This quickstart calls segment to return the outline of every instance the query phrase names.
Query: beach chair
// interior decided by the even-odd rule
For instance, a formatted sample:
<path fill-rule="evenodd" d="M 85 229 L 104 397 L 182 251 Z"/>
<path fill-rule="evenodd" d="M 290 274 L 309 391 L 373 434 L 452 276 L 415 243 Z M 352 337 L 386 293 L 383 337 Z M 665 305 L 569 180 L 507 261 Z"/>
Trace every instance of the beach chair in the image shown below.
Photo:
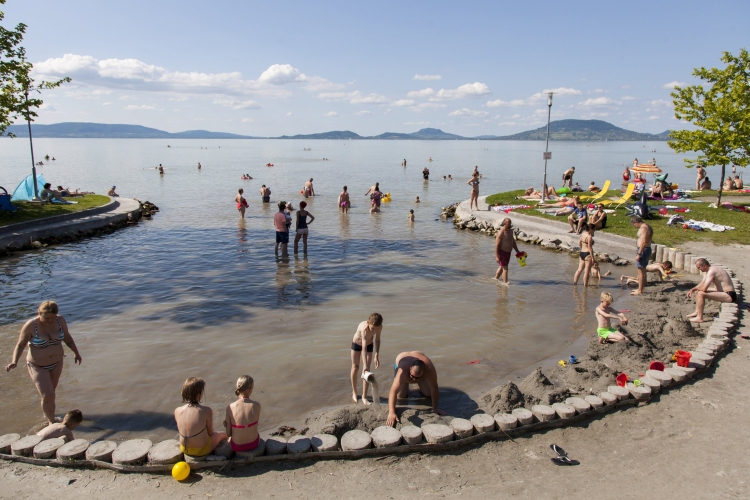
<path fill-rule="evenodd" d="M 600 192 L 594 195 L 590 195 L 580 196 L 580 200 L 590 200 L 589 203 L 592 203 L 604 197 L 607 192 L 611 182 L 610 180 L 606 180 Z"/>
<path fill-rule="evenodd" d="M 11 218 L 18 210 L 18 208 L 11 204 L 11 196 L 4 187 L 0 186 L 2 193 L 0 193 L 0 215 L 7 215 Z"/>
<path fill-rule="evenodd" d="M 602 200 L 597 203 L 607 206 L 611 205 L 616 204 L 615 209 L 620 207 L 624 203 L 630 200 L 635 190 L 635 183 L 629 183 L 627 187 L 626 191 L 620 198 L 616 199 L 612 199 Z"/>

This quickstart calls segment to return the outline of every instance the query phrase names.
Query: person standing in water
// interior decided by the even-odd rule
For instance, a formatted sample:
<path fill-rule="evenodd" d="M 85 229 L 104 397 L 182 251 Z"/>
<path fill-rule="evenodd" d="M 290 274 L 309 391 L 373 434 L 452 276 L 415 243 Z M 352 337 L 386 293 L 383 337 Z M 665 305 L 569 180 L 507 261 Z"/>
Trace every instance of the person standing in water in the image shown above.
<path fill-rule="evenodd" d="M 575 172 L 575 167 L 571 167 L 570 169 L 566 170 L 563 174 L 563 184 L 562 188 L 566 186 L 567 183 L 568 187 L 572 189 L 573 176 Z"/>
<path fill-rule="evenodd" d="M 494 278 L 498 281 L 502 275 L 503 283 L 508 284 L 508 270 L 511 254 L 511 250 L 515 249 L 516 254 L 520 254 L 512 229 L 512 224 L 510 218 L 505 218 L 502 223 L 502 229 L 497 232 L 495 240 L 495 252 L 496 262 L 500 265 Z"/>
<path fill-rule="evenodd" d="M 305 183 L 304 190 L 304 196 L 307 198 L 315 195 L 314 191 L 313 182 L 313 178 L 311 178 Z"/>
<path fill-rule="evenodd" d="M 637 236 L 637 248 L 636 261 L 638 277 L 638 289 L 632 292 L 631 295 L 639 295 L 643 293 L 646 282 L 646 269 L 652 253 L 652 245 L 653 229 L 638 216 L 633 216 L 630 221 L 631 225 L 635 227 L 638 231 Z"/>
<path fill-rule="evenodd" d="M 303 200 L 300 204 L 300 208 L 297 212 L 296 217 L 296 234 L 294 242 L 294 253 L 298 254 L 298 244 L 301 238 L 303 241 L 303 252 L 307 254 L 307 240 L 309 232 L 308 225 L 314 221 L 315 217 L 305 210 L 307 203 Z M 311 220 L 307 220 L 308 216 Z"/>
<path fill-rule="evenodd" d="M 377 182 L 372 186 L 371 186 L 365 194 L 365 196 L 372 195 L 374 192 L 379 191 L 379 182 Z"/>
<path fill-rule="evenodd" d="M 285 213 L 286 203 L 283 201 L 279 201 L 278 206 L 279 211 L 274 216 L 274 223 L 276 234 L 275 252 L 278 253 L 280 247 L 281 247 L 282 255 L 288 255 L 288 249 L 287 251 L 289 236 L 287 222 L 287 217 Z"/>
<path fill-rule="evenodd" d="M 351 348 L 351 359 L 352 363 L 350 375 L 352 390 L 352 400 L 355 404 L 358 402 L 357 383 L 359 368 L 361 363 L 363 368 L 361 373 L 369 372 L 374 353 L 375 369 L 379 369 L 379 356 L 381 335 L 383 326 L 383 317 L 378 313 L 372 313 L 369 317 L 367 321 L 363 321 L 359 324 L 352 341 Z M 363 379 L 363 393 L 362 400 L 363 404 L 367 406 L 371 404 L 367 399 L 367 395 L 369 383 Z"/>
<path fill-rule="evenodd" d="M 593 224 L 586 224 L 586 231 L 579 237 L 579 245 L 581 249 L 579 256 L 579 266 L 574 276 L 574 284 L 577 284 L 581 274 L 584 273 L 584 277 L 583 281 L 584 287 L 588 286 L 591 268 L 594 262 L 594 254 L 593 249 L 594 241 L 593 236 L 597 227 Z"/>
<path fill-rule="evenodd" d="M 432 408 L 437 415 L 446 415 L 446 412 L 439 408 L 439 389 L 436 368 L 430 359 L 418 350 L 410 352 L 403 352 L 398 355 L 394 364 L 394 380 L 388 396 L 389 410 L 386 425 L 393 426 L 397 423 L 396 406 L 397 399 L 404 399 L 408 397 L 409 384 L 417 384 L 422 395 L 431 398 Z"/>
<path fill-rule="evenodd" d="M 404 159 L 402 165 L 404 167 L 408 166 L 407 165 L 407 161 L 408 160 Z"/>
<path fill-rule="evenodd" d="M 235 198 L 235 202 L 237 203 L 237 208 L 240 214 L 240 218 L 243 219 L 245 218 L 245 212 L 248 205 L 247 201 L 243 196 L 244 189 L 240 188 Z"/>
<path fill-rule="evenodd" d="M 429 170 L 427 167 L 425 167 L 422 172 L 424 181 L 425 180 L 429 180 L 430 171 Z"/>
<path fill-rule="evenodd" d="M 343 186 L 343 190 L 340 194 L 338 198 L 338 205 L 341 210 L 346 215 L 350 206 L 350 201 L 349 194 L 347 190 L 347 186 Z"/>
<path fill-rule="evenodd" d="M 198 170 L 201 170 L 202 167 L 200 162 L 198 162 L 198 167 L 197 165 Z"/>
<path fill-rule="evenodd" d="M 158 168 L 160 175 L 164 175 L 164 169 L 161 163 Z"/>
<path fill-rule="evenodd" d="M 260 189 L 260 193 L 262 198 L 262 202 L 265 203 L 270 203 L 270 199 L 271 191 L 264 183 Z"/>
<path fill-rule="evenodd" d="M 470 201 L 470 211 L 473 205 L 478 211 L 478 205 L 479 183 L 480 183 L 479 179 L 479 175 L 477 171 L 475 171 L 472 176 L 472 178 L 466 183 L 471 186 Z"/>
<path fill-rule="evenodd" d="M 370 214 L 380 212 L 380 208 L 382 196 L 382 194 L 377 187 L 376 190 L 370 195 L 371 199 L 371 205 Z"/>

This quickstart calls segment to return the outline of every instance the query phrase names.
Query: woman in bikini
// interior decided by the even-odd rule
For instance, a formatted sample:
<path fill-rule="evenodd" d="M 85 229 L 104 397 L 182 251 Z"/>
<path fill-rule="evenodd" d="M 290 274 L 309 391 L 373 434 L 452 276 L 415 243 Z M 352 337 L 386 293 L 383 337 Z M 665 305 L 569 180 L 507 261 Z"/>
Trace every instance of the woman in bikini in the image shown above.
<path fill-rule="evenodd" d="M 250 399 L 254 386 L 253 378 L 248 375 L 243 375 L 237 380 L 235 393 L 239 399 L 226 407 L 226 418 L 224 423 L 231 447 L 235 452 L 245 452 L 253 450 L 258 446 L 260 439 L 257 426 L 261 411 L 261 404 L 256 401 Z"/>
<path fill-rule="evenodd" d="M 594 254 L 593 249 L 594 241 L 593 236 L 596 229 L 595 224 L 587 224 L 586 231 L 580 236 L 579 243 L 580 249 L 581 247 L 579 266 L 574 277 L 574 284 L 577 284 L 582 272 L 584 277 L 584 286 L 588 286 L 591 268 L 594 261 Z"/>
<path fill-rule="evenodd" d="M 240 218 L 245 219 L 245 214 L 246 208 L 248 207 L 248 203 L 243 195 L 244 191 L 242 188 L 240 188 L 235 198 L 235 202 L 237 203 L 237 208 L 240 214 Z"/>
<path fill-rule="evenodd" d="M 184 405 L 175 409 L 174 414 L 179 435 L 180 449 L 184 454 L 199 457 L 208 455 L 223 441 L 227 439 L 227 433 L 213 430 L 213 412 L 211 408 L 200 404 L 205 392 L 205 383 L 201 378 L 189 377 L 183 385 L 181 394 Z"/>
<path fill-rule="evenodd" d="M 298 253 L 298 245 L 301 238 L 303 241 L 303 252 L 307 254 L 307 240 L 309 232 L 308 224 L 312 223 L 316 218 L 306 210 L 307 203 L 303 201 L 300 204 L 300 210 L 297 211 L 296 228 L 296 234 L 294 242 L 294 254 Z"/>
<path fill-rule="evenodd" d="M 479 179 L 479 175 L 477 171 L 475 171 L 472 176 L 472 178 L 466 183 L 471 186 L 470 203 L 470 211 L 473 205 L 478 211 L 478 205 L 479 183 L 480 183 Z"/>
<path fill-rule="evenodd" d="M 25 323 L 21 330 L 17 344 L 13 352 L 11 363 L 5 367 L 8 372 L 15 368 L 28 343 L 29 347 L 26 364 L 30 376 L 36 387 L 41 398 L 41 406 L 46 418 L 50 424 L 55 423 L 55 391 L 61 375 L 63 367 L 64 350 L 61 344 L 65 343 L 75 355 L 74 362 L 81 365 L 82 360 L 74 341 L 68 330 L 67 324 L 64 318 L 58 315 L 58 305 L 53 301 L 45 301 L 38 307 L 38 315 Z"/>

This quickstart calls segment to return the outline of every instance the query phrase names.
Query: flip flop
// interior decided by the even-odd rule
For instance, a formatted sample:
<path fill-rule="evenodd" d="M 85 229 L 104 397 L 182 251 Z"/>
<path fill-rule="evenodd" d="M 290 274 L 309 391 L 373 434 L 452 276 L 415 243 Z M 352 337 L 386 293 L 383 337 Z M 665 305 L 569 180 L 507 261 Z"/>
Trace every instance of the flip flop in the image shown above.
<path fill-rule="evenodd" d="M 550 447 L 558 456 L 562 457 L 566 457 L 568 455 L 567 454 L 564 449 L 555 444 L 551 444 Z"/>
<path fill-rule="evenodd" d="M 578 465 L 581 463 L 579 461 L 571 459 L 566 456 L 557 456 L 559 457 L 554 457 L 550 459 L 557 465 L 565 466 L 569 466 Z"/>

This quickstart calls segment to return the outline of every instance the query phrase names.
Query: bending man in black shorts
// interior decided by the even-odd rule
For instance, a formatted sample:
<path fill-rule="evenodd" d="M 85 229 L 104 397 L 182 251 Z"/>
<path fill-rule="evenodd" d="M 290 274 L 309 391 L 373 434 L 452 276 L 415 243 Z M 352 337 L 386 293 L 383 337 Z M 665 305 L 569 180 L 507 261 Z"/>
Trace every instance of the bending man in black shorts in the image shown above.
<path fill-rule="evenodd" d="M 381 315 L 377 313 L 372 313 L 366 322 L 364 321 L 359 324 L 351 345 L 351 355 L 352 365 L 350 374 L 352 389 L 352 400 L 356 404 L 358 400 L 357 389 L 357 383 L 360 361 L 363 367 L 362 373 L 370 371 L 370 367 L 373 357 L 373 346 L 374 350 L 375 369 L 379 368 L 380 335 L 382 331 L 383 319 Z M 367 400 L 368 382 L 363 379 L 363 392 L 362 401 L 365 406 L 372 404 Z"/>

